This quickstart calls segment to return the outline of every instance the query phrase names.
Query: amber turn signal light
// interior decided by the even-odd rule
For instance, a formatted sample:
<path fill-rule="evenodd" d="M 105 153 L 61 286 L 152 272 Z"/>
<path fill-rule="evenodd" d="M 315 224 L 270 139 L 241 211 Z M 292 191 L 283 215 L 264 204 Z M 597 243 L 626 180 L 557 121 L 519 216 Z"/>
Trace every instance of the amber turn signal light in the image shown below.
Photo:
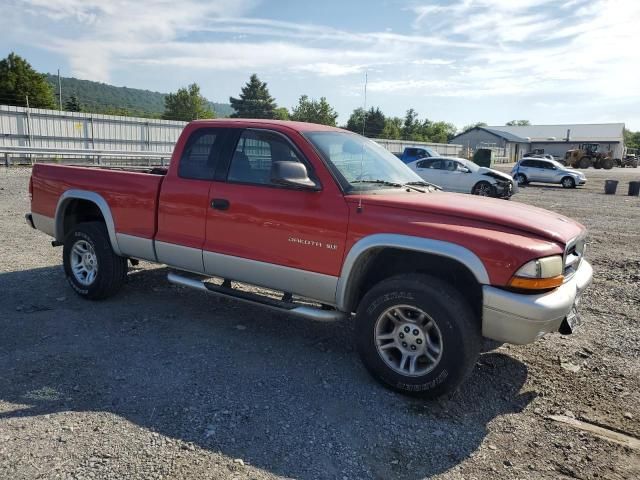
<path fill-rule="evenodd" d="M 514 276 L 510 281 L 509 284 L 510 288 L 533 290 L 546 290 L 555 288 L 563 284 L 564 278 L 563 274 L 548 278 L 530 278 Z"/>

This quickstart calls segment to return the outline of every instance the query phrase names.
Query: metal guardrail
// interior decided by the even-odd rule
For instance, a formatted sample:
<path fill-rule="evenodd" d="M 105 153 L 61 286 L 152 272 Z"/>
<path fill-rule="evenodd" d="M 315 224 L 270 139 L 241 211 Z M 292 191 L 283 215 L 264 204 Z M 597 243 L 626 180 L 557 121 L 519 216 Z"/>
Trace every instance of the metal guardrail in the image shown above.
<path fill-rule="evenodd" d="M 170 160 L 172 153 L 168 152 L 134 151 L 94 149 L 41 148 L 36 147 L 14 146 L 0 146 L 0 155 L 4 155 L 4 161 L 6 168 L 12 165 L 11 156 L 18 156 L 21 158 L 28 156 L 31 164 L 36 163 L 38 155 L 46 158 L 59 161 L 71 158 L 77 159 L 78 157 L 86 159 L 93 159 L 93 163 L 97 165 L 101 165 L 105 163 L 112 163 L 111 161 L 117 159 L 136 159 L 145 160 L 145 164 L 151 166 L 154 159 L 158 165 L 164 166 Z M 143 162 L 133 162 L 136 163 L 143 164 Z"/>

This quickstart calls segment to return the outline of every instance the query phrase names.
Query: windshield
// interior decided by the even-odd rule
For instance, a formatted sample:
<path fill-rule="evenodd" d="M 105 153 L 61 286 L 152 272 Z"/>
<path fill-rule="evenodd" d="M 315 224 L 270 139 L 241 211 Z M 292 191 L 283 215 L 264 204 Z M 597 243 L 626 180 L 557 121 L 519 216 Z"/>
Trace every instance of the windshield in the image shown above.
<path fill-rule="evenodd" d="M 552 160 L 548 160 L 551 164 L 560 169 L 564 169 L 566 167 L 557 161 L 553 160 Z"/>
<path fill-rule="evenodd" d="M 349 192 L 387 188 L 395 188 L 410 183 L 424 183 L 421 178 L 394 155 L 375 142 L 359 135 L 346 132 L 327 131 L 325 132 L 305 132 L 305 135 L 325 158 L 329 162 L 334 166 L 349 184 Z"/>
<path fill-rule="evenodd" d="M 439 157 L 440 155 L 434 150 L 430 148 L 426 147 L 424 149 L 428 155 L 428 156 L 433 157 Z"/>
<path fill-rule="evenodd" d="M 466 167 L 472 172 L 476 172 L 478 171 L 480 167 L 475 163 L 466 159 L 460 158 L 455 158 L 455 161 L 456 160 Z"/>

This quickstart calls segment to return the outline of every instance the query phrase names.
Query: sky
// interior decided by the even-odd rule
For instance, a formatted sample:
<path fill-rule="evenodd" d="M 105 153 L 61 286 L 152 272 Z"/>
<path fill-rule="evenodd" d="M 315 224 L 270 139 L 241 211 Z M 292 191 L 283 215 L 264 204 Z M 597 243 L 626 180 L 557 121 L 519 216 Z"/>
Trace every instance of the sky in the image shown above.
<path fill-rule="evenodd" d="M 4 57 L 12 50 L 26 58 L 37 70 L 118 85 L 170 93 L 195 81 L 209 100 L 227 103 L 254 72 L 267 83 L 279 106 L 292 107 L 302 93 L 316 99 L 324 95 L 340 114 L 339 122 L 344 124 L 353 109 L 365 105 L 364 86 L 367 77 L 366 106 L 378 106 L 387 115 L 403 116 L 407 108 L 414 108 L 422 118 L 451 122 L 459 128 L 480 121 L 499 126 L 512 119 L 527 119 L 536 124 L 622 122 L 635 131 L 640 128 L 640 0 L 449 0 L 445 1 L 393 0 L 325 0 L 316 2 L 280 0 L 0 0 L 0 55 Z"/>

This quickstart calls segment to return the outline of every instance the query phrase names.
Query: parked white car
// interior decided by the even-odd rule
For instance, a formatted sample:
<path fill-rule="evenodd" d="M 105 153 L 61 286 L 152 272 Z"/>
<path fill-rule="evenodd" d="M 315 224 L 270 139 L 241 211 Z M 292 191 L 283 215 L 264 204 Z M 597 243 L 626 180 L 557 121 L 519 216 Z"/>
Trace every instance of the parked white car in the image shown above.
<path fill-rule="evenodd" d="M 574 188 L 577 186 L 586 184 L 587 179 L 583 173 L 572 168 L 565 166 L 554 160 L 541 159 L 537 158 L 523 158 L 514 165 L 511 173 L 516 182 L 520 185 L 526 184 L 530 182 L 536 182 L 560 184 L 565 188 Z"/>
<path fill-rule="evenodd" d="M 446 157 L 433 157 L 417 160 L 407 165 L 426 181 L 437 185 L 446 191 L 476 194 L 474 195 L 508 198 L 517 191 L 517 184 L 509 174 L 485 167 L 481 167 L 467 159 Z"/>

